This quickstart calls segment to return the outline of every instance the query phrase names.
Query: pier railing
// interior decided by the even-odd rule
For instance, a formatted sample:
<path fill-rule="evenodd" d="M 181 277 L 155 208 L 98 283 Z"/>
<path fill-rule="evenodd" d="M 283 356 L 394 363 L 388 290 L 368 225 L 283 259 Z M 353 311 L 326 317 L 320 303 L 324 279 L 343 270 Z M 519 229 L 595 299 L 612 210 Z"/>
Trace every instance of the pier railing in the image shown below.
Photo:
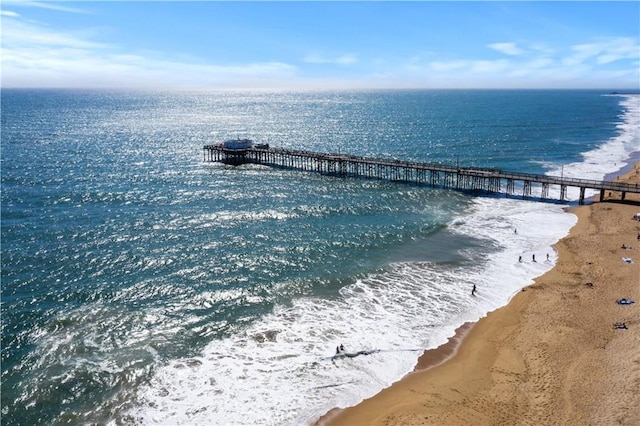
<path fill-rule="evenodd" d="M 204 150 L 204 161 L 217 162 L 234 165 L 249 164 L 258 164 L 267 166 L 316 172 L 328 175 L 344 177 L 348 176 L 407 182 L 466 191 L 479 191 L 512 194 L 516 194 L 516 189 L 521 190 L 523 197 L 531 197 L 534 185 L 540 188 L 540 198 L 548 200 L 550 186 L 554 185 L 560 188 L 560 200 L 565 201 L 568 187 L 580 188 L 579 203 L 584 203 L 586 189 L 600 191 L 600 200 L 604 199 L 605 192 L 619 192 L 623 201 L 627 193 L 640 193 L 640 185 L 610 181 L 604 181 L 512 172 L 494 168 L 477 168 L 379 158 L 268 147 L 255 147 L 247 149 L 230 149 L 217 145 L 205 145 Z"/>

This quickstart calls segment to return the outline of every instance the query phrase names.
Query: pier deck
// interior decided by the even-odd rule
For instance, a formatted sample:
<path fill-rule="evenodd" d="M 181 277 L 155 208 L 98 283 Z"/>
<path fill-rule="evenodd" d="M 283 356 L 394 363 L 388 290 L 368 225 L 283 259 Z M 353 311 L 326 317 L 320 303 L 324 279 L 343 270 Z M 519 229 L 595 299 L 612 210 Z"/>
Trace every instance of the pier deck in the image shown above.
<path fill-rule="evenodd" d="M 533 187 L 540 188 L 540 199 L 549 199 L 549 190 L 552 185 L 559 187 L 560 200 L 565 202 L 567 187 L 579 188 L 579 203 L 583 205 L 585 198 L 585 189 L 600 190 L 600 200 L 603 200 L 606 192 L 620 193 L 623 201 L 627 193 L 640 193 L 640 186 L 633 184 L 532 174 L 513 172 L 492 168 L 477 168 L 366 157 L 342 154 L 336 154 L 268 147 L 262 148 L 255 147 L 247 149 L 230 149 L 215 145 L 205 145 L 204 150 L 204 161 L 217 162 L 234 165 L 252 164 L 314 172 L 339 177 L 361 177 L 384 180 L 408 182 L 464 191 L 479 191 L 514 195 L 517 187 L 525 198 L 532 197 Z"/>

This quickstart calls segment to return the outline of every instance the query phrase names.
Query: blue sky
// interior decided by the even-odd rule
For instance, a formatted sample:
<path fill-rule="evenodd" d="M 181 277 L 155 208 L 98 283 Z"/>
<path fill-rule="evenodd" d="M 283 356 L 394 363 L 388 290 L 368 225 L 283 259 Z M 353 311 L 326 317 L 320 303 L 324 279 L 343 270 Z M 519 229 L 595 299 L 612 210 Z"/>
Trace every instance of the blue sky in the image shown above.
<path fill-rule="evenodd" d="M 2 0 L 2 87 L 103 87 L 189 89 L 294 89 L 429 88 L 579 88 L 636 89 L 640 87 L 640 2 L 473 1 L 469 2 L 440 1 L 272 2 L 236 2 L 120 1 L 90 2 Z"/>

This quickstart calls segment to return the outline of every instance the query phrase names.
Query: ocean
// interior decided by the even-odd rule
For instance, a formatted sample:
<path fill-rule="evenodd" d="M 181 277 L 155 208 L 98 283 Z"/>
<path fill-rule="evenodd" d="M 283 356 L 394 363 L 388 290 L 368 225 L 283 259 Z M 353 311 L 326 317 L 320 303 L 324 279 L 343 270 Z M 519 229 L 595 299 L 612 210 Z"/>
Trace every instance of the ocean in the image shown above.
<path fill-rule="evenodd" d="M 440 188 L 383 181 L 337 177 L 251 165 L 234 167 L 204 161 L 203 145 L 240 136 L 277 147 L 480 167 L 590 179 L 613 179 L 640 151 L 640 95 L 591 90 L 437 90 L 308 92 L 122 91 L 2 89 L 1 96 L 2 423 L 14 425 L 70 424 L 309 425 L 331 408 L 351 406 L 392 384 L 413 369 L 422 351 L 445 343 L 458 327 L 502 306 L 556 263 L 553 244 L 566 235 L 577 218 L 564 210 L 577 202 L 578 194 L 569 190 L 569 202 L 542 201 L 502 195 L 476 197 Z M 351 356 L 333 357 L 340 343 Z"/>

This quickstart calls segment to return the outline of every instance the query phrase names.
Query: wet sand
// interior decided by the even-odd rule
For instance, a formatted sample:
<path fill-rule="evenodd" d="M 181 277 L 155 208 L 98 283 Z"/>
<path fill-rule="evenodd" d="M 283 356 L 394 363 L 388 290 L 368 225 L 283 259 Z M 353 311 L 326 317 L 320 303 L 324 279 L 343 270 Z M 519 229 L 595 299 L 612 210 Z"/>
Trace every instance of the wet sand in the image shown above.
<path fill-rule="evenodd" d="M 640 209 L 640 195 L 627 193 L 625 203 L 620 203 L 620 193 L 612 193 L 603 201 L 571 209 L 579 218 L 568 236 L 555 245 L 559 255 L 556 266 L 514 297 L 507 306 L 490 313 L 475 324 L 465 324 L 447 344 L 423 354 L 414 372 L 373 397 L 354 407 L 332 410 L 317 422 L 322 426 L 395 425 L 559 425 L 640 425 L 640 222 L 632 218 Z M 618 180 L 640 183 L 640 161 Z M 622 298 L 635 300 L 633 305 L 619 305 L 616 301 Z M 628 329 L 614 329 L 615 322 L 624 322 Z M 633 263 L 624 262 L 624 258 L 631 258 Z"/>

